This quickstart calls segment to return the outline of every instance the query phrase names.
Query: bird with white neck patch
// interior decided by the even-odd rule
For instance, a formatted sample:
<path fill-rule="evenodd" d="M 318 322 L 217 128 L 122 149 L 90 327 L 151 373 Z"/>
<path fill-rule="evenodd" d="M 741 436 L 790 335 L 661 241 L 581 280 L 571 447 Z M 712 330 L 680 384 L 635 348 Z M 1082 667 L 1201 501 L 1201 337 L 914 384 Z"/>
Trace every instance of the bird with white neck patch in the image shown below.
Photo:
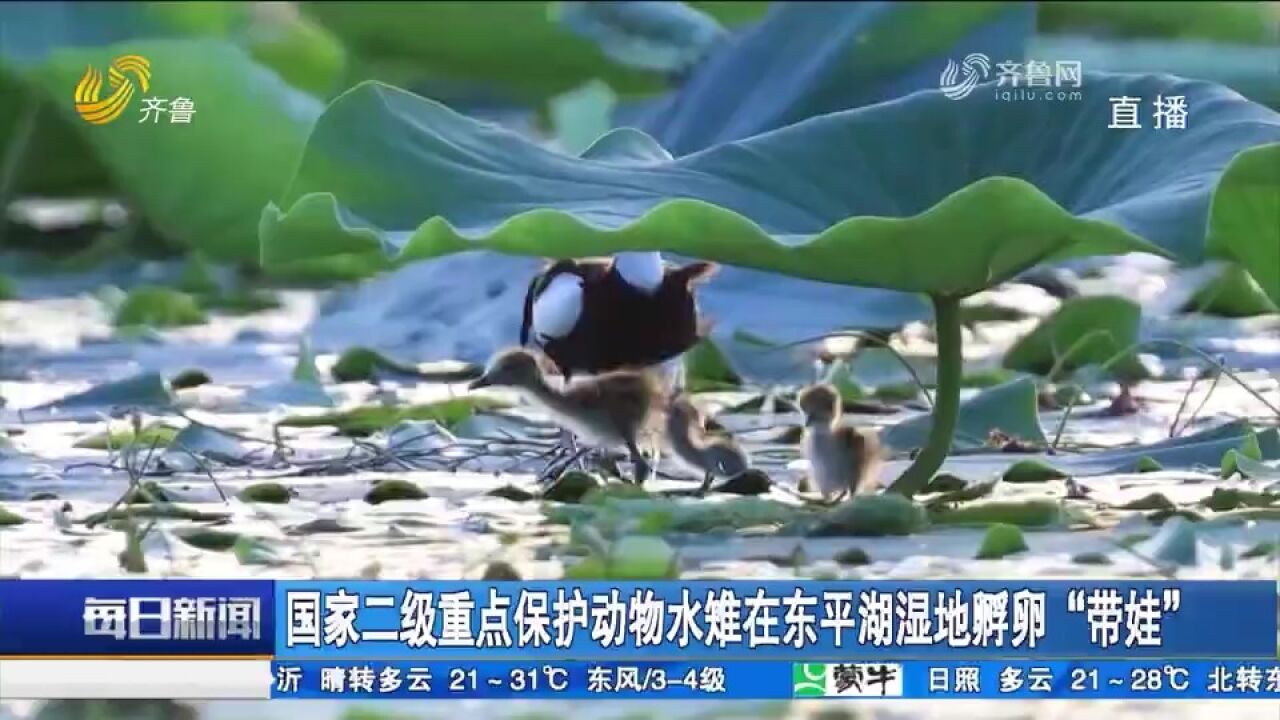
<path fill-rule="evenodd" d="M 470 383 L 469 388 L 506 387 L 514 389 L 552 416 L 555 422 L 592 447 L 603 449 L 621 448 L 629 452 L 634 468 L 634 483 L 641 484 L 652 474 L 652 467 L 638 447 L 660 434 L 660 411 L 664 394 L 656 378 L 650 372 L 621 370 L 581 379 L 563 388 L 552 387 L 547 381 L 538 357 L 527 350 L 517 348 L 501 352 L 494 356 L 483 375 Z"/>
<path fill-rule="evenodd" d="M 665 263 L 658 252 L 622 252 L 613 258 L 556 261 L 532 280 L 526 295 L 519 344 L 541 348 L 567 381 L 575 374 L 593 374 L 626 368 L 633 369 L 678 366 L 679 358 L 705 335 L 706 327 L 699 317 L 693 287 L 709 278 L 717 268 L 713 263 L 694 262 L 679 268 Z"/>
<path fill-rule="evenodd" d="M 702 475 L 703 481 L 698 494 L 706 494 L 715 477 L 730 478 L 739 475 L 750 468 L 750 458 L 743 448 L 732 438 L 726 436 L 716 437 L 707 432 L 704 417 L 699 409 L 683 396 L 672 396 L 667 407 L 665 433 L 667 445 L 678 464 L 684 468 Z"/>
<path fill-rule="evenodd" d="M 882 459 L 879 438 L 874 430 L 865 430 L 841 425 L 842 403 L 838 391 L 830 385 L 822 384 L 805 388 L 798 396 L 797 403 L 804 417 L 803 451 L 810 468 L 810 476 L 819 493 L 828 501 L 839 501 L 847 495 L 873 490 L 878 483 L 878 472 Z"/>

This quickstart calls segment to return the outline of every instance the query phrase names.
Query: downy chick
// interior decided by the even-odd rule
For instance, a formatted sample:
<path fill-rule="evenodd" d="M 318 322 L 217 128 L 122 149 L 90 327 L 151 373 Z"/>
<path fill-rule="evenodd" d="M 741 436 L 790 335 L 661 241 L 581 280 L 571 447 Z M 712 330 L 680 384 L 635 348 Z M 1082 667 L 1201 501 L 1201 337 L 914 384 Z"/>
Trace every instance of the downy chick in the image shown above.
<path fill-rule="evenodd" d="M 653 469 L 639 449 L 639 442 L 655 433 L 662 395 L 657 381 L 649 373 L 633 371 L 617 371 L 579 380 L 563 389 L 552 387 L 547 380 L 537 356 L 523 349 L 511 349 L 499 353 L 493 358 L 484 374 L 469 385 L 471 389 L 487 387 L 510 387 L 520 392 L 551 415 L 557 423 L 588 445 L 597 448 L 626 448 L 635 468 L 634 482 L 641 485 L 650 475 Z"/>
<path fill-rule="evenodd" d="M 731 438 L 714 436 L 706 433 L 703 415 L 690 401 L 680 395 L 672 398 L 667 408 L 666 433 L 667 444 L 678 463 L 687 469 L 703 474 L 703 482 L 698 493 L 705 495 L 715 477 L 735 477 L 750 468 L 749 456 L 738 443 Z"/>
<path fill-rule="evenodd" d="M 808 387 L 799 394 L 797 403 L 804 416 L 803 450 L 810 467 L 810 473 L 814 486 L 825 499 L 832 501 L 843 499 L 846 495 L 872 490 L 877 484 L 881 453 L 878 435 L 873 430 L 862 430 L 840 425 L 842 408 L 840 396 L 834 387 L 823 384 Z"/>

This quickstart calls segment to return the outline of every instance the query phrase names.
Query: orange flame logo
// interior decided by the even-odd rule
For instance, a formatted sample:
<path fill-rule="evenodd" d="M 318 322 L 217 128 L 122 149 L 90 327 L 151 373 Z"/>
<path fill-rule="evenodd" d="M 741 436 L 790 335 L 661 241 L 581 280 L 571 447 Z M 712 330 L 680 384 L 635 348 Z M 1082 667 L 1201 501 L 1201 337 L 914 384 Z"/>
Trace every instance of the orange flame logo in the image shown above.
<path fill-rule="evenodd" d="M 89 65 L 75 88 L 75 109 L 86 121 L 95 124 L 106 124 L 118 118 L 127 106 L 138 88 L 143 92 L 148 91 L 151 73 L 149 62 L 143 57 L 138 55 L 127 55 L 115 58 L 108 71 L 108 82 L 111 92 L 105 99 L 100 99 L 103 83 L 100 71 Z"/>

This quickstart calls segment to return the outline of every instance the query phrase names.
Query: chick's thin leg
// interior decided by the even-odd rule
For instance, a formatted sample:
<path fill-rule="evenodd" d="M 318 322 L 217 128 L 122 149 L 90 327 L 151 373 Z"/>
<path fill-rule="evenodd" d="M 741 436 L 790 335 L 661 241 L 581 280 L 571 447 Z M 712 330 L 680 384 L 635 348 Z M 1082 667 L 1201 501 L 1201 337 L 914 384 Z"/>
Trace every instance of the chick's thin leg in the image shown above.
<path fill-rule="evenodd" d="M 642 452 L 639 449 L 634 439 L 628 439 L 626 444 L 631 456 L 631 461 L 634 468 L 634 484 L 641 485 L 652 475 L 652 468 Z"/>

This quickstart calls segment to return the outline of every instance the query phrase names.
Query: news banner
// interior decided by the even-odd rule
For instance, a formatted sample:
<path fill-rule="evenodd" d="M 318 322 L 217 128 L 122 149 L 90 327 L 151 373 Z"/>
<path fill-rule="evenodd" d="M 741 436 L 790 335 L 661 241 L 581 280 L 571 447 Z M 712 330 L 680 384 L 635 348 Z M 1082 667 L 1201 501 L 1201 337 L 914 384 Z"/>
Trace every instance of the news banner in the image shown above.
<path fill-rule="evenodd" d="M 1277 583 L 1269 581 L 837 581 L 529 582 L 184 580 L 0 580 L 0 697 L 10 699 L 68 698 L 277 699 L 779 699 L 802 698 L 934 699 L 983 698 L 1161 699 L 1280 698 L 1280 663 L 1277 659 Z"/>

